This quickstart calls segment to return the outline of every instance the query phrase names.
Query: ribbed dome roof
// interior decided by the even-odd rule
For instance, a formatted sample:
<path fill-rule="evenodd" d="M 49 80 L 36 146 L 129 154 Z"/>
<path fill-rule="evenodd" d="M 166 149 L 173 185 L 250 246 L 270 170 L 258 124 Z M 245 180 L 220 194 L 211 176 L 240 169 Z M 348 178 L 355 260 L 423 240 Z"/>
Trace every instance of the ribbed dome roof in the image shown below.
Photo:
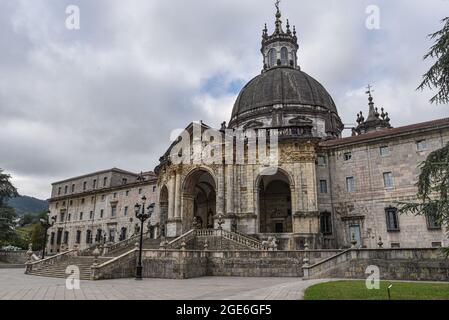
<path fill-rule="evenodd" d="M 259 75 L 250 81 L 241 91 L 237 99 L 232 112 L 231 122 L 242 113 L 261 107 L 271 106 L 277 104 L 290 104 L 320 106 L 337 113 L 337 109 L 332 98 L 323 86 L 313 78 L 300 70 L 288 67 L 275 67 Z"/>

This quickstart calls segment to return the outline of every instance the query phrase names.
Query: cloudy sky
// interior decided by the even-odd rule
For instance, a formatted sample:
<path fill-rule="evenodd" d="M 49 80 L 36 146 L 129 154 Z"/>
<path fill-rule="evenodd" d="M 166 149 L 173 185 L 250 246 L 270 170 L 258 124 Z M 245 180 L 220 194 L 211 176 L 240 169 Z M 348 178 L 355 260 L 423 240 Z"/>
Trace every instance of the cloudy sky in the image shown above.
<path fill-rule="evenodd" d="M 192 121 L 202 120 L 213 127 L 229 120 L 235 98 L 243 85 L 260 72 L 262 65 L 260 51 L 261 30 L 266 21 L 271 32 L 274 25 L 274 0 L 130 0 L 126 1 L 114 0 L 0 0 L 0 166 L 13 176 L 13 181 L 21 193 L 41 198 L 49 198 L 51 182 L 77 175 L 108 168 L 117 167 L 133 171 L 152 170 L 169 144 L 171 131 L 184 127 Z M 359 110 L 367 111 L 367 100 L 364 87 L 369 83 L 375 86 L 375 102 L 389 111 L 394 127 L 449 116 L 449 107 L 429 105 L 428 100 L 433 92 L 415 92 L 422 76 L 430 64 L 421 59 L 432 43 L 426 35 L 441 28 L 440 20 L 449 14 L 449 0 L 387 0 L 383 1 L 339 0 L 302 1 L 284 0 L 281 4 L 283 18 L 296 25 L 300 41 L 299 62 L 303 70 L 319 80 L 333 96 L 343 120 L 348 125 L 355 122 L 355 115 Z M 80 10 L 80 30 L 66 29 L 66 9 L 68 5 L 77 5 Z M 368 5 L 377 5 L 380 9 L 380 30 L 368 30 L 365 25 Z"/>

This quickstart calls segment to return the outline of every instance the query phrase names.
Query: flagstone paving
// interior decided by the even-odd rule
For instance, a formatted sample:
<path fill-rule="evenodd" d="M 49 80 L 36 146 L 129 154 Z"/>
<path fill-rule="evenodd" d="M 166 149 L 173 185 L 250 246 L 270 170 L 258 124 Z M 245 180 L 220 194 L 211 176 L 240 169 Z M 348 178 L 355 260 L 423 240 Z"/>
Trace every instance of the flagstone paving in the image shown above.
<path fill-rule="evenodd" d="M 227 300 L 231 299 L 242 300 L 295 300 L 302 299 L 305 289 L 314 284 L 329 281 L 325 279 L 315 280 L 303 280 L 299 278 L 259 278 L 227 277 L 206 277 L 182 280 L 160 279 L 146 279 L 139 281 L 132 279 L 120 279 L 97 281 L 80 281 L 80 290 L 70 290 L 66 289 L 65 279 L 51 278 L 25 275 L 23 269 L 0 269 L 0 300 Z"/>

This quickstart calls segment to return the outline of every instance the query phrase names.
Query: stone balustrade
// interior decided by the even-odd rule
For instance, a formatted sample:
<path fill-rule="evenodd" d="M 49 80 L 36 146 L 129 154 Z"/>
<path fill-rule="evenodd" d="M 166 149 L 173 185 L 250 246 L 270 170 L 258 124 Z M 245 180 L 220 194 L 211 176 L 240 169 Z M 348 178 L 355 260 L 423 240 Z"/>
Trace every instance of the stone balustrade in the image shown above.
<path fill-rule="evenodd" d="M 369 274 L 365 273 L 368 266 L 375 266 L 379 268 L 381 279 L 416 280 L 445 281 L 449 281 L 449 260 L 444 257 L 440 249 L 436 248 L 389 248 L 387 249 L 350 249 L 323 260 L 314 264 L 303 266 L 304 274 L 304 278 L 309 279 L 325 278 L 329 277 L 334 278 L 366 278 Z"/>

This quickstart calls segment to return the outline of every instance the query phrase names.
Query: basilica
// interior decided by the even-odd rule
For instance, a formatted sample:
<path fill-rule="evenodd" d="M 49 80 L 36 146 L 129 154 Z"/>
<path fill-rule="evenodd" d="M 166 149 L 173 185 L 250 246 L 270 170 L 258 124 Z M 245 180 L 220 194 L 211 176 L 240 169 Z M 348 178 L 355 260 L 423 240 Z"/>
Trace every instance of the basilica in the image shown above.
<path fill-rule="evenodd" d="M 138 227 L 132 209 L 144 194 L 148 201 L 155 204 L 155 212 L 144 228 L 152 239 L 175 239 L 194 229 L 221 229 L 262 241 L 275 238 L 279 250 L 301 250 L 306 246 L 313 249 L 343 249 L 354 245 L 361 248 L 377 248 L 380 242 L 385 248 L 423 248 L 449 246 L 446 230 L 436 222 L 423 216 L 400 215 L 397 209 L 401 202 L 416 200 L 416 183 L 419 172 L 419 165 L 431 151 L 441 148 L 449 142 L 449 118 L 397 127 L 385 109 L 377 104 L 369 87 L 367 93 L 367 103 L 355 117 L 358 125 L 352 128 L 352 136 L 342 137 L 344 126 L 332 97 L 323 85 L 306 72 L 307 67 L 300 64 L 297 30 L 281 14 L 278 7 L 271 32 L 265 24 L 261 38 L 262 71 L 245 85 L 238 96 L 229 120 L 216 131 L 203 122 L 187 124 L 184 134 L 169 146 L 154 171 L 138 174 L 114 168 L 53 183 L 50 204 L 50 216 L 56 221 L 49 231 L 48 251 L 55 253 L 73 247 L 86 248 L 98 242 L 121 242 L 132 236 Z M 196 153 L 194 148 L 185 148 L 186 140 L 202 145 L 210 141 L 211 129 L 215 147 L 219 144 L 223 147 L 214 149 L 216 161 L 177 161 L 173 159 Z M 251 135 L 271 141 L 274 136 L 277 143 L 266 148 L 268 153 L 275 151 L 276 161 L 268 163 L 258 160 L 261 156 L 260 149 L 252 160 L 249 150 Z M 236 161 L 239 145 L 243 146 L 242 152 L 243 161 Z M 231 161 L 227 160 L 224 150 L 231 148 Z"/>

